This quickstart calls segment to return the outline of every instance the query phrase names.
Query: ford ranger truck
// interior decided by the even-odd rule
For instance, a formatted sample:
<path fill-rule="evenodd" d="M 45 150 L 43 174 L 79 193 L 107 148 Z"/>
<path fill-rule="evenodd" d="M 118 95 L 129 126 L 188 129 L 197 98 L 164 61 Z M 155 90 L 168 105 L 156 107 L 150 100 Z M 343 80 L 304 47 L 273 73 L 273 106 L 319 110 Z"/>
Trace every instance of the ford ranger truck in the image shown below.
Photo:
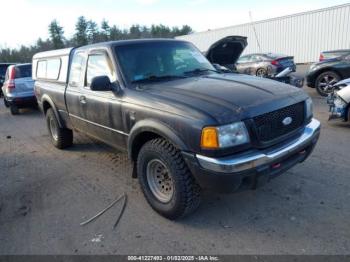
<path fill-rule="evenodd" d="M 169 219 L 177 219 L 194 211 L 200 204 L 201 190 L 206 189 L 219 192 L 232 192 L 244 189 L 254 189 L 306 159 L 312 151 L 320 135 L 320 122 L 313 118 L 312 101 L 304 91 L 276 81 L 246 75 L 218 72 L 205 56 L 191 43 L 179 40 L 151 39 L 118 41 L 39 53 L 33 57 L 33 76 L 35 80 L 35 92 L 39 105 L 45 116 L 52 144 L 61 149 L 71 146 L 73 142 L 73 134 L 76 129 L 119 150 L 127 152 L 133 164 L 132 176 L 138 179 L 145 197 L 153 209 Z M 226 38 L 207 52 L 219 62 L 235 53 L 239 44 L 235 38 Z"/>

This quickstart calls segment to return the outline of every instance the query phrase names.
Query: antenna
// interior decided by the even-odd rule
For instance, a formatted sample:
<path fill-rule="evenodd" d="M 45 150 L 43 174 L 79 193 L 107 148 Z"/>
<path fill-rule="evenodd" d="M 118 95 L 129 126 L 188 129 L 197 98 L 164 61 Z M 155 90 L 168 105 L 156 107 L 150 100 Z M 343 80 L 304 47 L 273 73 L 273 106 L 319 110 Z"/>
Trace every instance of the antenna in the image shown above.
<path fill-rule="evenodd" d="M 261 52 L 261 48 L 259 40 L 257 34 L 255 27 L 255 25 L 253 23 L 252 14 L 250 10 L 249 12 L 249 16 L 251 21 L 251 25 L 252 25 L 255 36 L 259 50 L 259 52 Z"/>

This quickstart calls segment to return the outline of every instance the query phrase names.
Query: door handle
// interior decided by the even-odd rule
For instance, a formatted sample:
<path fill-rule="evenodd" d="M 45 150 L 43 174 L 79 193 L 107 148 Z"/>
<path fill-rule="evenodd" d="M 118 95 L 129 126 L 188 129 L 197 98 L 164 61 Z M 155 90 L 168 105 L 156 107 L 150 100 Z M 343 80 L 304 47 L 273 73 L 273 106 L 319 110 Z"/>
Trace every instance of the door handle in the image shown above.
<path fill-rule="evenodd" d="M 85 104 L 86 104 L 86 97 L 84 96 L 80 96 L 79 99 L 80 103 Z"/>

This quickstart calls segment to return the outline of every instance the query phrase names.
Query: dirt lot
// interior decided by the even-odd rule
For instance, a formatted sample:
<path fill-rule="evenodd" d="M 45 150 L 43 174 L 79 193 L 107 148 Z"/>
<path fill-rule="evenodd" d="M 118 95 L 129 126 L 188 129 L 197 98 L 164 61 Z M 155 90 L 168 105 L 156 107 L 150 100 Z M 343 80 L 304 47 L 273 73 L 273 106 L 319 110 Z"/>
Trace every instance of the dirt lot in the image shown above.
<path fill-rule="evenodd" d="M 350 168 L 349 159 L 350 124 L 327 124 L 328 113 L 325 102 L 312 90 L 305 88 L 313 97 L 316 117 L 323 123 L 321 138 L 317 147 L 309 159 L 257 191 L 251 191 L 228 195 L 205 193 L 202 204 L 197 212 L 188 218 L 175 222 L 169 221 L 156 214 L 147 204 L 139 188 L 138 181 L 131 178 L 131 167 L 125 155 L 81 135 L 75 135 L 75 146 L 62 152 L 51 145 L 41 113 L 30 110 L 23 111 L 20 116 L 11 116 L 1 103 L 0 114 L 0 254 L 194 254 L 350 254 Z M 123 192 L 128 193 L 129 201 L 124 214 L 116 230 L 111 229 L 120 210 L 120 204 L 114 207 L 94 222 L 82 228 L 79 223 L 101 210 Z"/>

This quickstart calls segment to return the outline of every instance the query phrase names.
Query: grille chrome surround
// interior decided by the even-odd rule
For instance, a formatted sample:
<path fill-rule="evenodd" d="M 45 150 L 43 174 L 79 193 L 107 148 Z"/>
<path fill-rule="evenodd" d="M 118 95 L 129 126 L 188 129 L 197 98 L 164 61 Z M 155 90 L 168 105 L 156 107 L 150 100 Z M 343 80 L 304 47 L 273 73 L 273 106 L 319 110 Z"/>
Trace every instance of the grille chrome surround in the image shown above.
<path fill-rule="evenodd" d="M 305 118 L 305 102 L 300 102 L 275 111 L 270 112 L 253 118 L 254 127 L 256 134 L 258 143 L 267 143 L 276 139 L 283 136 L 287 135 L 292 132 L 303 126 Z M 291 123 L 288 118 L 292 119 Z M 288 121 L 285 120 L 288 119 Z"/>

